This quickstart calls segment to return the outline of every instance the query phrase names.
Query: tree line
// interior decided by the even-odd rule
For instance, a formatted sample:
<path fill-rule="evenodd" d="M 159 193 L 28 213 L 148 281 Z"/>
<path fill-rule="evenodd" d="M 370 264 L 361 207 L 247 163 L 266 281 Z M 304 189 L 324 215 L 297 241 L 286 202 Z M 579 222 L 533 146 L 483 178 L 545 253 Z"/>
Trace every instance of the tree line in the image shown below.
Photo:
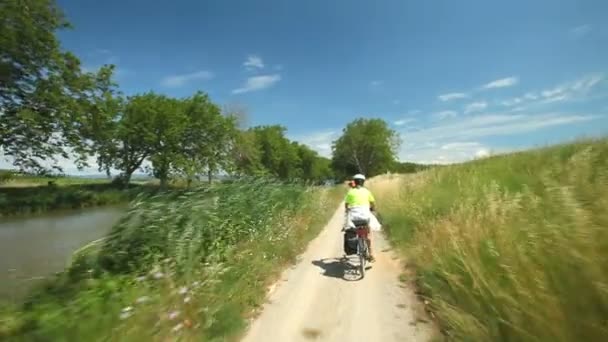
<path fill-rule="evenodd" d="M 4 0 L 0 4 L 0 147 L 3 156 L 11 157 L 16 167 L 22 170 L 45 171 L 42 161 L 59 156 L 74 159 L 78 167 L 85 167 L 91 156 L 96 156 L 98 169 L 110 175 L 111 169 L 120 171 L 119 181 L 128 184 L 132 174 L 143 167 L 164 185 L 172 178 L 181 178 L 189 181 L 204 178 L 211 181 L 212 176 L 221 172 L 238 176 L 249 175 L 315 181 L 344 177 L 359 172 L 373 175 L 397 169 L 396 153 L 400 142 L 398 134 L 381 119 L 357 119 L 346 126 L 341 137 L 334 142 L 332 159 L 324 158 L 308 147 L 286 138 L 286 127 L 276 125 L 242 128 L 239 111 L 223 110 L 201 91 L 182 99 L 152 92 L 127 96 L 121 93 L 113 77 L 115 70 L 114 65 L 105 65 L 95 72 L 86 71 L 73 53 L 61 49 L 55 32 L 71 27 L 54 0 Z"/>

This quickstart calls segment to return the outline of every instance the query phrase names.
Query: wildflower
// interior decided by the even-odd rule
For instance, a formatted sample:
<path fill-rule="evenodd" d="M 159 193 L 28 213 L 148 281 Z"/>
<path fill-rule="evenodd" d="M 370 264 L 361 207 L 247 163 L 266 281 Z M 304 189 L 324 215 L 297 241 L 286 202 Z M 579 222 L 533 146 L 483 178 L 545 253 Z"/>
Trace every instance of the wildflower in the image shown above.
<path fill-rule="evenodd" d="M 184 326 L 183 323 L 179 323 L 171 329 L 173 330 L 171 331 L 176 332 L 180 331 L 183 327 Z"/>
<path fill-rule="evenodd" d="M 146 276 L 141 276 L 134 278 L 137 280 L 135 281 L 142 282 L 146 279 Z"/>
<path fill-rule="evenodd" d="M 184 298 L 184 303 L 189 303 L 191 301 L 191 297 L 188 296 Z"/>
<path fill-rule="evenodd" d="M 184 286 L 179 289 L 179 294 L 183 295 L 187 293 L 188 292 L 188 288 Z"/>
<path fill-rule="evenodd" d="M 137 298 L 136 301 L 137 304 L 142 304 L 147 302 L 151 299 L 147 296 L 144 296 Z"/>
<path fill-rule="evenodd" d="M 123 320 L 124 320 L 130 317 L 131 315 L 132 317 L 132 312 L 122 312 L 119 316 L 120 319 Z"/>
<path fill-rule="evenodd" d="M 159 272 L 155 272 L 153 275 L 154 278 L 156 279 L 160 279 L 164 277 L 164 274 L 162 272 L 158 271 Z"/>
<path fill-rule="evenodd" d="M 129 312 L 133 310 L 133 307 L 129 306 L 128 306 L 122 309 L 123 314 L 124 313 Z"/>
<path fill-rule="evenodd" d="M 196 281 L 192 283 L 192 287 L 195 288 L 199 287 L 200 286 L 200 282 L 198 281 Z"/>
<path fill-rule="evenodd" d="M 169 320 L 173 320 L 179 316 L 180 312 L 176 310 L 177 311 L 173 311 L 168 314 L 168 318 Z"/>

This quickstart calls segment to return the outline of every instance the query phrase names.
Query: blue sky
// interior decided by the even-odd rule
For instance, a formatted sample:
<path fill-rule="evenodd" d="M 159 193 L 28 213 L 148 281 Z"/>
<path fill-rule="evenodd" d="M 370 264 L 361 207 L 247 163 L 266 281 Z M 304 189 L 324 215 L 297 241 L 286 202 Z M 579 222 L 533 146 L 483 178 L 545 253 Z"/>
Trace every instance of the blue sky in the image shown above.
<path fill-rule="evenodd" d="M 219 104 L 239 104 L 247 108 L 250 124 L 281 124 L 288 127 L 289 136 L 311 146 L 326 156 L 330 153 L 331 141 L 337 138 L 346 123 L 358 117 L 381 117 L 402 134 L 403 144 L 398 156 L 403 160 L 422 162 L 456 162 L 495 152 L 514 150 L 608 132 L 608 1 L 561 0 L 461 1 L 446 0 L 418 1 L 309 0 L 303 1 L 266 0 L 250 1 L 223 0 L 125 1 L 58 0 L 75 29 L 59 33 L 63 45 L 80 56 L 87 68 L 93 69 L 104 63 L 116 63 L 121 90 L 128 94 L 152 90 L 175 96 L 187 96 L 200 89 L 207 92 Z"/>

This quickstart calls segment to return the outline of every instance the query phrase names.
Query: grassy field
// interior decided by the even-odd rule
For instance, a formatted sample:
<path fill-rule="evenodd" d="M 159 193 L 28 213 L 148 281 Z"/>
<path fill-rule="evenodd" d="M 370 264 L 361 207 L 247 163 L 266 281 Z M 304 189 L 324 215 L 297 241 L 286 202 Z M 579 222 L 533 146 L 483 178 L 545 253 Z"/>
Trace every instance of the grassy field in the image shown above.
<path fill-rule="evenodd" d="M 0 338 L 17 341 L 60 340 L 162 341 L 173 340 L 192 341 L 196 340 L 221 341 L 234 338 L 244 330 L 247 320 L 263 302 L 267 287 L 276 279 L 283 268 L 294 261 L 296 256 L 319 231 L 336 209 L 346 189 L 338 187 L 307 187 L 295 184 L 281 184 L 264 181 L 249 181 L 215 185 L 188 191 L 176 191 L 133 201 L 128 214 L 114 229 L 106 240 L 79 252 L 70 268 L 57 279 L 36 290 L 23 306 L 5 308 L 0 314 Z"/>
<path fill-rule="evenodd" d="M 399 176 L 376 181 L 372 188 L 381 202 L 380 210 L 391 240 L 409 259 L 417 274 L 416 281 L 450 340 L 467 341 L 608 341 L 608 140 L 602 139 L 489 158 L 465 164 L 436 169 L 410 176 Z"/>

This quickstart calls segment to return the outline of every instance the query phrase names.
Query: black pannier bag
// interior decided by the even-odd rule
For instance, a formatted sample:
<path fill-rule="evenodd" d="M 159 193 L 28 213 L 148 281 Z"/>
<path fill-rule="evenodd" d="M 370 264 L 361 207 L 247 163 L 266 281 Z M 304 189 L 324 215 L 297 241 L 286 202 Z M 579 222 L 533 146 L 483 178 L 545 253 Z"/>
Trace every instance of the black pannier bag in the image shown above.
<path fill-rule="evenodd" d="M 345 231 L 344 236 L 344 252 L 346 255 L 350 255 L 358 253 L 357 252 L 357 236 L 355 231 L 351 229 Z"/>

